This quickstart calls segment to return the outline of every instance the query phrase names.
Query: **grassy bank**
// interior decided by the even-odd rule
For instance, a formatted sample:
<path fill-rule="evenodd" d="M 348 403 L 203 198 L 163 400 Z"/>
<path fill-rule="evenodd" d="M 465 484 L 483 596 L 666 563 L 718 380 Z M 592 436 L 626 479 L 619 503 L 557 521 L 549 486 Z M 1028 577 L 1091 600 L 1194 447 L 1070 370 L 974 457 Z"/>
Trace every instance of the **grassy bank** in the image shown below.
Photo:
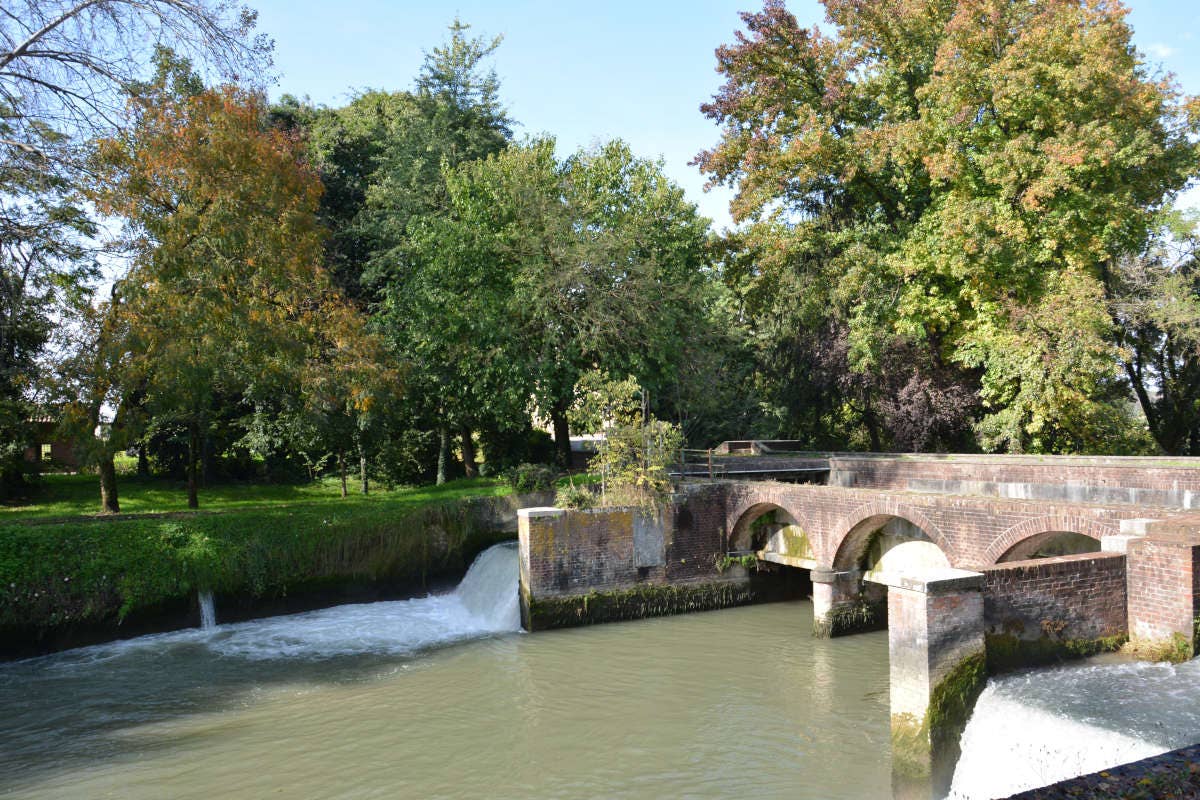
<path fill-rule="evenodd" d="M 468 497 L 504 495 L 511 491 L 504 482 L 493 479 L 457 480 L 442 486 L 405 487 L 389 490 L 372 487 L 371 494 L 364 496 L 354 491 L 355 484 L 350 484 L 351 494 L 346 498 L 340 498 L 340 481 L 334 477 L 306 484 L 265 484 L 233 483 L 204 487 L 200 493 L 201 511 L 218 511 L 280 505 L 327 504 L 332 508 L 364 503 L 414 506 Z M 69 474 L 50 474 L 42 477 L 40 485 L 34 488 L 28 501 L 12 505 L 0 505 L 0 525 L 7 521 L 75 516 L 97 515 L 99 507 L 99 482 L 95 475 Z M 118 480 L 122 514 L 186 512 L 186 489 L 182 483 L 167 480 L 127 477 Z"/>
<path fill-rule="evenodd" d="M 478 550 L 495 540 L 494 507 L 507 501 L 489 499 L 510 493 L 507 487 L 494 481 L 459 481 L 440 487 L 398 490 L 342 499 L 329 487 L 230 487 L 208 491 L 208 510 L 185 513 L 160 497 L 161 486 L 140 494 L 128 491 L 129 505 L 169 513 L 108 518 L 80 516 L 64 518 L 78 476 L 54 476 L 59 495 L 27 513 L 0 518 L 0 636 L 23 636 L 71 625 L 113 626 L 130 616 L 188 602 L 198 588 L 242 598 L 275 598 L 349 581 L 372 581 L 418 586 L 428 577 L 460 571 Z"/>

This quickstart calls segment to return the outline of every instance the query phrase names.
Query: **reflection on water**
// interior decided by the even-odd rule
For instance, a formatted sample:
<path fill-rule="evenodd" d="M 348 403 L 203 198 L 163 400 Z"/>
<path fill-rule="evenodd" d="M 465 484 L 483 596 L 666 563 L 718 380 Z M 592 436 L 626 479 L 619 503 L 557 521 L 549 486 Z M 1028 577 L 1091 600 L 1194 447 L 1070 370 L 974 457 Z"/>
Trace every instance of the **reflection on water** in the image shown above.
<path fill-rule="evenodd" d="M 515 554 L 511 547 L 488 551 L 453 595 L 393 603 L 379 603 L 150 637 L 0 666 L 0 796 L 30 798 L 545 798 L 774 797 L 860 800 L 890 794 L 887 633 L 865 634 L 828 641 L 811 639 L 811 604 L 794 602 L 526 636 L 516 632 Z M 958 797 L 994 797 L 1003 780 L 1032 773 L 1036 784 L 1055 778 L 1030 762 L 1069 763 L 1061 748 L 1083 749 L 1111 734 L 1122 760 L 1196 740 L 1199 674 L 1193 664 L 1178 668 L 1114 664 L 1012 676 L 990 684 L 964 737 L 964 756 L 954 783 Z M 1044 731 L 1052 756 L 1026 747 L 1033 727 Z M 1142 706 L 1149 692 L 1162 695 L 1175 716 Z"/>

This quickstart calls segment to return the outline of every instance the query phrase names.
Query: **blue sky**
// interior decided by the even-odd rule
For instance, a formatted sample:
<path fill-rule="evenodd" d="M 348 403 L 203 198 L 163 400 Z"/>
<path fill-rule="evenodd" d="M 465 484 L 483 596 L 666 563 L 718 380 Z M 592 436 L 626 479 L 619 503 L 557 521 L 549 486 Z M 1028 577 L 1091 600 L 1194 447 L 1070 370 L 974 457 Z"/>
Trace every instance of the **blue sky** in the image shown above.
<path fill-rule="evenodd" d="M 460 0 L 456 3 L 373 0 L 248 0 L 259 12 L 259 29 L 276 40 L 275 63 L 280 79 L 271 94 L 308 95 L 316 104 L 342 105 L 359 89 L 409 89 L 423 59 L 423 52 L 443 42 L 456 12 L 478 34 L 505 36 L 494 60 L 506 106 L 519 125 L 517 135 L 554 134 L 561 154 L 610 138 L 624 138 L 640 156 L 664 158 L 668 173 L 719 227 L 729 224 L 727 190 L 703 193 L 703 177 L 687 162 L 717 141 L 718 130 L 697 108 L 719 88 L 713 49 L 732 40 L 740 26 L 739 11 L 761 9 L 761 0 L 727 0 L 574 2 L 570 0 Z M 1173 73 L 1185 92 L 1200 95 L 1200 4 L 1192 0 L 1132 0 L 1130 18 L 1137 44 L 1151 64 Z M 813 0 L 792 1 L 787 4 L 803 25 L 824 24 L 823 8 Z M 1188 205 L 1200 205 L 1195 191 Z"/>

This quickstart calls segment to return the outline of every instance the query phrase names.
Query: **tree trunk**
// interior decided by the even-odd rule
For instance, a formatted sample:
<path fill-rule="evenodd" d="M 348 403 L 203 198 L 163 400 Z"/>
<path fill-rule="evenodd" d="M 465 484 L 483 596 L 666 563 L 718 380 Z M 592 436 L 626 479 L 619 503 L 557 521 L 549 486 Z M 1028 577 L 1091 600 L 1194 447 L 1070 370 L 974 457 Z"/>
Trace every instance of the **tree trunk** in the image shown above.
<path fill-rule="evenodd" d="M 120 513 L 115 466 L 113 456 L 110 452 L 106 452 L 99 460 L 98 466 L 100 481 L 101 503 L 101 513 Z"/>
<path fill-rule="evenodd" d="M 343 450 L 339 449 L 337 453 L 337 460 L 341 484 L 341 497 L 345 499 L 348 495 L 347 486 L 347 469 L 346 465 L 345 454 Z"/>
<path fill-rule="evenodd" d="M 442 485 L 446 482 L 449 457 L 449 448 L 450 438 L 448 429 L 443 425 L 438 428 L 439 442 L 436 483 L 438 485 Z"/>
<path fill-rule="evenodd" d="M 145 441 L 138 442 L 137 469 L 137 475 L 142 478 L 149 477 L 150 473 L 149 463 L 147 453 L 147 447 Z"/>
<path fill-rule="evenodd" d="M 464 426 L 461 431 L 462 449 L 462 455 L 464 466 L 465 476 L 468 478 L 474 478 L 478 476 L 478 472 L 476 464 L 476 454 L 473 439 L 473 433 L 469 427 Z"/>
<path fill-rule="evenodd" d="M 359 458 L 359 464 L 361 487 L 361 492 L 364 496 L 369 494 L 368 461 L 365 450 L 360 439 L 357 445 L 357 450 Z"/>
<path fill-rule="evenodd" d="M 204 425 L 204 430 L 200 437 L 200 466 L 199 485 L 203 487 L 207 488 L 213 470 L 211 465 L 210 440 L 208 433 L 208 426 Z"/>
<path fill-rule="evenodd" d="M 189 423 L 188 449 L 187 458 L 187 492 L 188 496 L 187 503 L 188 508 L 194 509 L 198 508 L 198 491 L 197 478 L 200 443 L 198 423 L 194 420 Z"/>
<path fill-rule="evenodd" d="M 567 404 L 556 404 L 551 410 L 550 414 L 556 451 L 556 459 L 560 468 L 569 469 L 572 464 L 572 458 L 569 431 L 569 426 L 566 414 Z"/>

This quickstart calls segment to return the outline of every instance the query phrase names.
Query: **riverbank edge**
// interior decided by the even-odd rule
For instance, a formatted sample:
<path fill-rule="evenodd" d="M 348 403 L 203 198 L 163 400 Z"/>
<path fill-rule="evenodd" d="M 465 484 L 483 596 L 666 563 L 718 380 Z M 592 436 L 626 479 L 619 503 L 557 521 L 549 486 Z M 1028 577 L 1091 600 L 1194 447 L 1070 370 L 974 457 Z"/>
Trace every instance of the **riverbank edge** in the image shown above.
<path fill-rule="evenodd" d="M 550 630 L 714 610 L 761 603 L 801 599 L 808 595 L 807 587 L 803 582 L 783 580 L 772 574 L 751 574 L 718 579 L 704 579 L 666 584 L 647 583 L 630 587 L 573 595 L 532 598 L 523 590 L 521 600 L 522 627 L 529 632 Z"/>
<path fill-rule="evenodd" d="M 137 518 L 39 527 L 39 552 L 21 553 L 0 587 L 0 661 L 31 657 L 87 645 L 199 626 L 198 590 L 212 590 L 220 622 L 233 622 L 357 602 L 402 599 L 453 587 L 478 553 L 497 543 L 516 539 L 516 509 L 548 501 L 546 493 L 468 498 L 402 510 L 392 516 L 372 507 L 347 508 L 338 515 L 287 515 L 284 507 L 256 513 L 227 512 L 191 518 L 183 536 L 177 518 Z M 103 569 L 103 580 L 69 580 Z M 124 550 L 112 540 L 136 542 L 146 548 Z M 271 530 L 262 530 L 262 518 L 282 524 Z M 216 558 L 197 550 L 206 546 L 219 552 Z M 62 564 L 45 565 L 57 557 Z"/>
<path fill-rule="evenodd" d="M 1110 800 L 1115 797 L 1124 800 L 1164 800 L 1200 797 L 1200 745 L 1194 745 L 1159 755 L 1012 795 L 1006 800 Z"/>

